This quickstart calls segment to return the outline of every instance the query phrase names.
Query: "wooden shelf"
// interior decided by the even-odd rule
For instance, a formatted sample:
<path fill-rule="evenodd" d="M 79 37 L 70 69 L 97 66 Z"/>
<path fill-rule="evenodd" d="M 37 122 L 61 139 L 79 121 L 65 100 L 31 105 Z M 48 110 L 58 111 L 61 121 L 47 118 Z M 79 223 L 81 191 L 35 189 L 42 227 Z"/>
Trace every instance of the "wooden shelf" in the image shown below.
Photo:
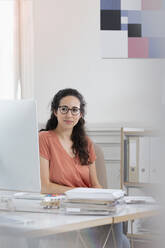
<path fill-rule="evenodd" d="M 154 185 L 150 183 L 146 183 L 132 182 L 124 182 L 124 186 L 128 187 L 132 187 L 141 188 L 148 186 L 146 187 L 151 186 L 152 186 Z"/>
<path fill-rule="evenodd" d="M 146 130 L 140 131 L 142 130 L 138 131 L 124 131 L 123 129 L 123 134 L 124 136 L 141 137 L 146 136 L 155 137 L 160 136 L 160 132 L 157 130 Z"/>
<path fill-rule="evenodd" d="M 152 187 L 154 189 L 160 189 L 164 186 L 162 184 L 158 183 L 146 183 L 132 182 L 125 182 L 122 184 L 126 187 L 137 187 L 137 188 Z"/>
<path fill-rule="evenodd" d="M 138 233 L 130 234 L 132 233 L 127 233 L 127 237 L 129 238 L 133 237 L 134 239 L 147 240 L 153 240 L 157 238 L 158 238 L 158 234 L 154 233 Z"/>

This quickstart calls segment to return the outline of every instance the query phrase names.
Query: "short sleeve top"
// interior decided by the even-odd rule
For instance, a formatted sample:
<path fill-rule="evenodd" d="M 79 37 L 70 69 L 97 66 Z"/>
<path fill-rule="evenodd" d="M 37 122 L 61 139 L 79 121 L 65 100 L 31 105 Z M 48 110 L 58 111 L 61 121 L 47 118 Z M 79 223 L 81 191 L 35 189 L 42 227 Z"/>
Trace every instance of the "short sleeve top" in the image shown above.
<path fill-rule="evenodd" d="M 61 185 L 72 187 L 91 187 L 91 185 L 89 173 L 89 166 L 91 165 L 81 165 L 79 160 L 74 158 L 69 155 L 60 142 L 58 137 L 56 133 L 52 130 L 50 131 L 41 131 L 39 134 L 39 144 L 40 156 L 48 160 L 49 160 L 49 173 L 50 181 Z M 89 158 L 92 164 L 96 159 L 96 157 L 93 144 L 89 138 L 88 136 L 87 138 L 88 142 L 88 146 Z"/>

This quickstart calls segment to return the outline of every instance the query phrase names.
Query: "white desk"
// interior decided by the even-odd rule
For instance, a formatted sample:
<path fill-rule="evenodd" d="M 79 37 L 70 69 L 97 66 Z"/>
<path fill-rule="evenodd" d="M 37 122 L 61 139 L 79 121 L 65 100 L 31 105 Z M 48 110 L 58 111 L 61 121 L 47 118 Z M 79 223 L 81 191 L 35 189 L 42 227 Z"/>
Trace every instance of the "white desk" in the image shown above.
<path fill-rule="evenodd" d="M 78 230 L 86 228 L 127 221 L 132 220 L 139 218 L 143 218 L 151 216 L 158 214 L 158 208 L 154 205 L 143 205 L 139 204 L 122 205 L 117 207 L 117 213 L 107 216 L 91 216 L 69 215 L 62 214 L 57 210 L 55 210 L 54 213 L 36 213 L 37 211 L 37 207 L 40 201 L 32 200 L 33 201 L 27 200 L 17 200 L 21 202 L 22 206 L 27 206 L 21 209 L 26 210 L 30 205 L 32 210 L 34 208 L 35 213 L 29 212 L 10 212 L 0 211 L 0 220 L 3 219 L 0 224 L 0 235 L 16 235 L 20 236 L 24 235 L 27 237 L 42 237 L 50 235 L 55 234 Z M 6 216 L 13 218 L 17 216 L 20 218 L 20 223 L 12 223 L 8 222 L 8 223 L 4 221 L 5 217 Z M 48 210 L 52 212 L 54 211 Z"/>
<path fill-rule="evenodd" d="M 95 227 L 95 237 L 100 237 L 101 233 L 103 233 L 106 235 L 101 243 L 101 247 L 105 247 L 106 242 L 108 236 L 112 231 L 112 236 L 114 241 L 113 226 L 108 224 L 111 224 L 152 216 L 158 213 L 158 208 L 154 205 L 119 205 L 115 214 L 107 216 L 100 216 L 66 215 L 62 213 L 58 209 L 54 209 L 44 210 L 40 204 L 40 200 L 32 200 L 14 199 L 14 206 L 16 207 L 16 211 L 0 211 L 0 237 L 8 244 L 1 245 L 1 248 L 9 248 L 14 247 L 21 248 L 25 246 L 29 248 L 39 248 L 42 240 L 42 243 L 44 237 L 49 244 L 44 247 L 58 247 L 62 248 L 71 247 L 78 248 L 80 243 L 84 245 L 79 247 L 91 247 L 91 244 L 94 245 L 93 239 L 87 246 L 84 240 L 84 232 L 88 235 L 89 232 L 93 237 L 93 230 L 91 234 L 89 227 L 90 228 Z M 97 226 L 104 226 L 100 234 L 100 229 L 98 230 Z M 51 244 L 52 237 L 54 237 L 54 242 L 56 243 Z M 23 238 L 24 244 L 19 241 Z M 80 232 L 83 228 L 85 230 L 80 233 Z M 13 242 L 16 244 L 13 247 Z"/>

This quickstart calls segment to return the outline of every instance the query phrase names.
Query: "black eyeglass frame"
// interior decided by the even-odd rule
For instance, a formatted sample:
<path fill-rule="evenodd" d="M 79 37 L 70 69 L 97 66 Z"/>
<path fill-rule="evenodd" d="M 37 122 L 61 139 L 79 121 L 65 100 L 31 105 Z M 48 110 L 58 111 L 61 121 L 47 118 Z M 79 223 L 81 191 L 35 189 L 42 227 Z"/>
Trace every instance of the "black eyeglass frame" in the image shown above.
<path fill-rule="evenodd" d="M 81 111 L 80 112 L 80 108 L 76 107 L 69 108 L 68 106 L 64 105 L 60 106 L 58 106 L 58 107 L 60 111 L 60 113 L 64 115 L 68 113 L 70 109 L 72 115 L 75 116 L 79 115 Z M 61 110 L 64 106 L 67 110 L 64 114 Z M 78 111 L 75 115 L 74 111 L 73 113 L 73 109 L 77 109 Z"/>

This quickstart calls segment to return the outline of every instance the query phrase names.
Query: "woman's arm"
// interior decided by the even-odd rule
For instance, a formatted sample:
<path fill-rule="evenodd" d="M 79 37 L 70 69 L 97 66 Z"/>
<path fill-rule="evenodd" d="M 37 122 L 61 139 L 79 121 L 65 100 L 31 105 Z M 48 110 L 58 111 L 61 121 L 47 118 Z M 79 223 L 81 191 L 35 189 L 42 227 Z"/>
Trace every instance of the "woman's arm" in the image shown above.
<path fill-rule="evenodd" d="M 61 194 L 68 190 L 72 189 L 72 187 L 63 186 L 55 183 L 52 183 L 49 178 L 49 161 L 46 159 L 40 156 L 40 168 L 41 184 L 41 193 L 45 194 L 54 193 Z"/>
<path fill-rule="evenodd" d="M 89 172 L 91 183 L 93 188 L 102 188 L 102 187 L 99 182 L 97 176 L 95 164 L 95 162 L 93 163 L 89 166 Z"/>

